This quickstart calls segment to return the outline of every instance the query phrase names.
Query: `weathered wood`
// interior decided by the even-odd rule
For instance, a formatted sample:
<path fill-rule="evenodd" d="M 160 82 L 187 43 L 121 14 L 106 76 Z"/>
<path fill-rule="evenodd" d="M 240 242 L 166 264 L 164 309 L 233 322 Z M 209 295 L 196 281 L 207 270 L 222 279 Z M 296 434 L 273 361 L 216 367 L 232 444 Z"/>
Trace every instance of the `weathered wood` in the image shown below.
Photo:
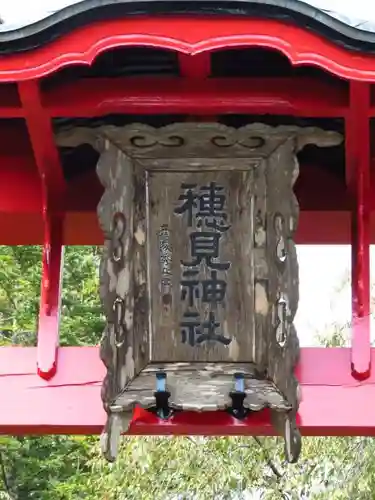
<path fill-rule="evenodd" d="M 156 374 L 165 372 L 170 408 L 206 411 L 229 408 L 233 403 L 230 393 L 234 390 L 235 372 L 243 377 L 244 407 L 255 411 L 265 407 L 271 408 L 278 431 L 285 436 L 287 460 L 296 461 L 300 450 L 300 438 L 296 424 L 300 390 L 294 372 L 299 354 L 298 338 L 293 323 L 298 304 L 298 265 L 293 239 L 298 220 L 298 206 L 292 188 L 298 175 L 297 151 L 309 142 L 323 146 L 335 145 L 342 140 L 338 134 L 309 128 L 275 127 L 255 123 L 237 130 L 217 124 L 180 123 L 159 129 L 137 124 L 119 128 L 108 126 L 59 132 L 57 140 L 60 145 L 75 146 L 83 142 L 92 144 L 102 152 L 97 173 L 106 190 L 97 211 L 105 239 L 100 275 L 100 292 L 107 321 L 100 354 L 108 370 L 101 395 L 109 416 L 102 442 L 107 458 L 114 459 L 119 434 L 124 431 L 135 403 L 146 408 L 155 408 Z"/>
<path fill-rule="evenodd" d="M 107 375 L 103 383 L 102 394 L 103 403 L 107 411 L 110 403 L 141 370 L 147 364 L 148 326 L 148 314 L 146 278 L 145 221 L 145 211 L 146 207 L 145 186 L 134 170 L 132 161 L 120 150 L 107 140 L 103 144 L 103 151 L 97 167 L 97 173 L 106 190 L 98 206 L 99 221 L 105 237 L 100 273 L 100 293 L 107 322 L 101 345 L 101 357 L 107 369 Z M 108 458 L 113 457 L 113 446 L 112 441 L 117 439 L 113 428 L 122 429 L 110 416 L 103 440 L 104 451 Z"/>
<path fill-rule="evenodd" d="M 149 177 L 150 216 L 149 220 L 150 236 L 150 268 L 152 307 L 152 361 L 252 361 L 252 342 L 249 336 L 254 336 L 252 254 L 253 198 L 253 169 L 245 171 L 217 171 L 182 173 L 150 172 Z M 184 195 L 181 185 L 195 185 L 194 192 L 201 186 L 209 186 L 211 182 L 221 190 L 219 194 L 226 197 L 227 203 L 223 208 L 228 217 L 225 222 L 226 232 L 220 233 L 200 227 L 201 219 L 192 217 L 191 228 L 188 228 L 188 213 L 177 214 L 173 212 L 179 207 L 179 197 Z M 220 325 L 216 330 L 223 337 L 223 341 L 199 343 L 199 335 L 191 341 L 182 341 L 183 329 L 180 325 L 187 310 L 197 314 L 200 321 L 207 321 L 211 311 L 215 315 L 215 319 Z M 229 269 L 217 269 L 214 263 L 212 268 L 204 261 L 194 267 L 182 266 L 181 262 L 188 263 L 195 260 L 191 255 L 191 242 L 189 236 L 199 234 L 220 235 L 218 246 L 221 258 L 213 259 Z M 165 305 L 164 295 L 160 294 L 160 285 L 162 278 L 160 266 L 154 264 L 160 261 L 158 235 L 161 227 L 168 228 L 171 247 L 171 289 L 167 309 Z M 225 287 L 225 298 L 214 296 L 224 291 L 218 287 Z M 195 273 L 192 277 L 185 275 L 191 272 Z"/>
<path fill-rule="evenodd" d="M 244 400 L 244 407 L 252 411 L 259 411 L 265 408 L 270 408 L 276 411 L 289 411 L 292 407 L 272 382 L 267 380 L 256 378 L 256 369 L 252 364 L 211 363 L 207 364 L 197 363 L 172 363 L 163 365 L 158 364 L 152 365 L 145 369 L 115 401 L 110 409 L 115 413 L 129 412 L 137 405 L 143 408 L 148 409 L 155 407 L 156 374 L 162 372 L 167 374 L 166 385 L 167 391 L 171 393 L 169 400 L 169 407 L 175 410 L 196 411 L 215 411 L 229 409 L 232 405 L 230 393 L 235 390 L 235 375 L 240 372 L 244 378 L 244 391 L 246 396 Z"/>
<path fill-rule="evenodd" d="M 177 160 L 196 158 L 218 159 L 223 158 L 231 159 L 240 158 L 252 161 L 254 158 L 267 157 L 288 137 L 295 137 L 297 150 L 301 149 L 308 144 L 315 144 L 321 147 L 336 146 L 342 142 L 342 137 L 338 132 L 327 131 L 314 127 L 303 127 L 284 125 L 274 127 L 261 123 L 253 123 L 237 129 L 216 123 L 207 123 L 181 122 L 159 128 L 155 128 L 141 123 L 135 123 L 122 127 L 107 125 L 93 128 L 83 127 L 74 127 L 62 128 L 56 132 L 55 137 L 56 144 L 61 147 L 76 147 L 83 144 L 89 144 L 99 150 L 103 138 L 107 138 L 133 158 L 156 159 L 163 159 L 173 158 Z"/>
<path fill-rule="evenodd" d="M 293 186 L 298 174 L 298 163 L 296 157 L 298 145 L 296 138 L 291 136 L 268 158 L 267 181 L 267 260 L 269 273 L 268 280 L 268 298 L 272 312 L 271 327 L 268 331 L 268 375 L 285 396 L 292 408 L 288 415 L 276 413 L 273 415 L 276 427 L 285 437 L 285 425 L 293 425 L 292 439 L 296 440 L 297 446 L 288 454 L 290 461 L 295 461 L 299 454 L 299 435 L 295 423 L 299 402 L 299 396 L 298 383 L 295 377 L 294 372 L 299 356 L 299 342 L 293 322 L 299 299 L 298 266 L 295 246 L 293 239 L 298 220 L 298 205 L 293 192 Z"/>

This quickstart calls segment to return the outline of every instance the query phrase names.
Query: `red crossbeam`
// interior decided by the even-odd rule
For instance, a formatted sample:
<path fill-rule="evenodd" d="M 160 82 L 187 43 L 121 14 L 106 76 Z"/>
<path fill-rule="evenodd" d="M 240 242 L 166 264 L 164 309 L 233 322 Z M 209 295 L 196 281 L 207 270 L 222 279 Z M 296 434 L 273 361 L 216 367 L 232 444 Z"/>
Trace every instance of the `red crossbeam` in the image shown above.
<path fill-rule="evenodd" d="M 98 78 L 88 80 L 82 79 L 73 83 L 64 82 L 43 93 L 42 99 L 46 112 L 52 117 L 69 116 L 73 117 L 92 116 L 101 116 L 113 113 L 145 114 L 182 113 L 200 115 L 200 116 L 231 113 L 240 114 L 263 114 L 284 115 L 289 114 L 308 117 L 330 117 L 343 116 L 349 110 L 349 102 L 346 87 L 336 81 L 326 82 L 316 78 L 287 77 L 267 79 L 257 78 L 211 78 L 199 81 L 198 75 L 205 70 L 205 59 L 181 54 L 179 58 L 182 78 L 118 78 L 114 79 Z M 0 118 L 16 118 L 25 117 L 24 108 L 0 85 Z M 375 116 L 375 106 L 369 109 L 370 116 Z"/>
<path fill-rule="evenodd" d="M 37 348 L 2 347 L 0 351 L 0 393 L 2 397 L 2 408 L 0 414 L 0 433 L 19 434 L 100 434 L 105 422 L 105 417 L 100 396 L 100 387 L 105 373 L 97 347 L 67 347 L 58 349 L 58 371 L 52 380 L 43 380 L 37 375 L 35 367 L 37 354 Z M 373 374 L 364 382 L 355 381 L 348 370 L 351 354 L 350 349 L 328 348 L 303 348 L 297 373 L 302 389 L 302 401 L 297 419 L 304 435 L 375 435 L 375 375 Z M 223 412 L 202 414 L 180 413 L 164 423 L 149 413 L 138 412 L 130 430 L 130 434 L 251 435 L 272 435 L 274 431 L 271 425 L 267 411 L 253 414 L 241 423 Z M 371 350 L 371 356 L 375 361 L 375 349 Z"/>
<path fill-rule="evenodd" d="M 209 70 L 206 65 L 208 58 L 195 56 L 181 55 L 183 78 L 126 78 L 110 79 L 100 78 L 90 81 L 90 85 L 85 79 L 59 85 L 44 93 L 43 100 L 46 109 L 51 116 L 89 117 L 94 116 L 101 116 L 113 113 L 146 114 L 156 114 L 181 113 L 198 115 L 237 114 L 256 114 L 291 115 L 312 117 L 333 116 L 343 116 L 347 110 L 348 103 L 346 90 L 340 85 L 330 84 L 318 79 L 304 78 L 274 78 L 269 80 L 262 78 L 209 78 L 205 80 L 199 79 L 199 74 Z"/>

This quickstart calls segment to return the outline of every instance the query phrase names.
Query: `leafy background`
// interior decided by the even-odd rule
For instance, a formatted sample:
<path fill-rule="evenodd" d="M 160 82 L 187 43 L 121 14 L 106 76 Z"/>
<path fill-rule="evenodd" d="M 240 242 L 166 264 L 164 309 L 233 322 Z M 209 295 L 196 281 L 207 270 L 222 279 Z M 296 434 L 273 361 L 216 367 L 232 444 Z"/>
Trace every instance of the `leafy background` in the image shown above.
<path fill-rule="evenodd" d="M 32 436 L 22 437 L 0 436 L 0 499 L 13 500 L 209 500 L 371 500 L 375 498 L 375 442 L 373 438 L 304 438 L 302 457 L 296 466 L 286 466 L 283 462 L 281 441 L 276 438 L 265 438 L 258 442 L 252 438 L 237 438 L 127 437 L 123 439 L 120 455 L 116 463 L 109 466 L 101 457 L 97 436 Z M 35 345 L 40 283 L 41 248 L 35 247 L 0 247 L 0 344 Z M 67 247 L 65 257 L 61 341 L 61 345 L 96 345 L 100 339 L 104 321 L 99 303 L 97 273 L 100 251 L 97 247 Z M 339 345 L 343 342 L 342 328 L 336 327 L 320 337 L 323 343 Z"/>

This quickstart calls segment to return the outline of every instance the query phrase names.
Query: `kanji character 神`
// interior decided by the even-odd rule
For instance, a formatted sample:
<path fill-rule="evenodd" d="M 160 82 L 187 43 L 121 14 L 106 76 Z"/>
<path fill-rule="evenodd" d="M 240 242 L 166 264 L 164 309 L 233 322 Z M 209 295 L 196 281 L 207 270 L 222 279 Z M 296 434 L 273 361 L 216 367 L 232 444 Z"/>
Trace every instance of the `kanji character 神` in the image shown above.
<path fill-rule="evenodd" d="M 181 300 L 185 300 L 188 299 L 188 304 L 191 308 L 194 304 L 194 299 L 200 299 L 200 291 L 199 287 L 200 283 L 198 279 L 187 279 L 190 278 L 194 278 L 199 274 L 199 270 L 184 270 L 183 273 L 183 278 L 180 283 L 181 287 Z"/>
<path fill-rule="evenodd" d="M 222 302 L 225 297 L 227 284 L 224 280 L 218 279 L 216 270 L 213 270 L 209 279 L 202 280 L 202 302 L 206 303 L 215 304 L 219 302 Z"/>
<path fill-rule="evenodd" d="M 194 303 L 194 299 L 200 299 L 201 297 L 203 303 L 215 304 L 219 302 L 222 302 L 225 297 L 227 284 L 223 279 L 218 279 L 216 270 L 211 271 L 211 275 L 210 278 L 200 281 L 197 278 L 199 271 L 194 269 L 192 270 L 187 270 L 183 271 L 183 278 L 180 283 L 181 285 L 181 300 L 188 300 L 188 306 L 193 307 Z M 193 278 L 195 279 L 188 279 Z"/>

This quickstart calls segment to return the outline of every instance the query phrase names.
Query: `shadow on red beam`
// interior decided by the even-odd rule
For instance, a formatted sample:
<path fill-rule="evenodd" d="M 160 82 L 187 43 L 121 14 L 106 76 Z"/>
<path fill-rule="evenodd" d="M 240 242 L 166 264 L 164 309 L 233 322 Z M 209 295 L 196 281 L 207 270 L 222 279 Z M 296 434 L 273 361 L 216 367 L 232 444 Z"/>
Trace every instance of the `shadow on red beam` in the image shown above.
<path fill-rule="evenodd" d="M 301 211 L 296 237 L 297 244 L 351 244 L 350 231 L 351 218 L 349 211 Z M 0 212 L 0 245 L 43 245 L 43 220 L 41 212 L 20 212 L 16 213 Z M 103 245 L 103 236 L 98 224 L 96 212 L 78 211 L 70 211 L 65 214 L 63 236 L 63 245 Z M 371 243 L 375 243 L 375 213 L 371 221 Z"/>
<path fill-rule="evenodd" d="M 0 351 L 0 396 L 2 403 L 0 414 L 0 434 L 100 434 L 106 419 L 100 396 L 101 383 L 106 373 L 100 360 L 97 347 L 68 347 L 59 349 L 56 377 L 49 381 L 41 379 L 36 373 L 36 348 L 2 347 Z M 298 416 L 298 422 L 304 435 L 375 435 L 375 373 L 362 383 L 355 380 L 350 373 L 350 349 L 303 348 L 297 374 L 302 390 L 302 399 Z M 239 422 L 224 412 L 195 414 L 187 412 L 179 413 L 167 421 L 162 421 L 153 415 L 137 410 L 128 434 L 143 435 L 273 435 L 268 411 L 251 414 L 246 420 Z M 375 364 L 375 348 L 371 353 Z"/>
<path fill-rule="evenodd" d="M 93 117 L 117 113 L 138 114 L 178 114 L 185 113 L 198 115 L 235 114 L 263 114 L 267 113 L 284 115 L 291 114 L 299 116 L 344 116 L 348 104 L 345 89 L 315 79 L 299 78 L 274 78 L 269 80 L 262 78 L 219 78 L 195 81 L 182 78 L 144 78 L 130 79 L 126 78 L 110 79 L 92 79 L 88 87 L 86 80 L 79 80 L 71 84 L 62 85 L 45 93 L 43 97 L 43 102 L 49 116 L 56 117 L 64 116 L 75 117 Z"/>
<path fill-rule="evenodd" d="M 168 421 L 164 421 L 149 413 L 137 410 L 139 414 L 134 417 L 129 430 L 128 435 L 157 435 L 161 436 L 172 435 L 188 436 L 194 435 L 213 436 L 275 436 L 275 431 L 271 423 L 271 419 L 269 410 L 253 413 L 241 422 L 237 420 L 225 412 L 217 412 L 213 413 L 207 412 L 199 414 L 191 412 L 183 412 L 174 416 Z M 311 426 L 304 425 L 299 415 L 297 421 L 303 436 L 375 436 L 375 427 L 336 425 L 328 424 L 319 426 L 315 425 Z"/>
<path fill-rule="evenodd" d="M 134 435 L 200 435 L 211 436 L 230 435 L 234 436 L 245 435 L 274 435 L 274 431 L 270 422 L 270 414 L 268 410 L 252 414 L 242 421 L 237 420 L 233 417 L 224 411 L 216 412 L 205 412 L 201 413 L 191 412 L 183 412 L 177 413 L 167 421 L 163 421 L 153 414 L 137 408 L 134 412 L 134 416 L 129 430 L 129 434 Z"/>

